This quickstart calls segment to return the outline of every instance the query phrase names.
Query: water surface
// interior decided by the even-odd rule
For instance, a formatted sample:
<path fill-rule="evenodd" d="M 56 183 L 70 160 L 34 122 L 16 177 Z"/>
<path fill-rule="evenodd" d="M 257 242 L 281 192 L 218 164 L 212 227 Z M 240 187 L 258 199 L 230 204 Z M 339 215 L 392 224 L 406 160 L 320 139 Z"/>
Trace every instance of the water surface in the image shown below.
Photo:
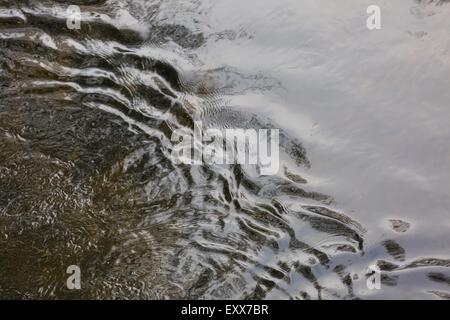
<path fill-rule="evenodd" d="M 88 298 L 159 299 L 163 298 L 226 299 L 390 299 L 395 298 L 446 299 L 450 298 L 450 218 L 450 90 L 450 6 L 447 1 L 316 0 L 192 1 L 71 1 L 82 10 L 81 30 L 69 30 L 66 25 L 66 1 L 10 1 L 0 0 L 0 298 Z M 261 177 L 254 166 L 176 164 L 170 159 L 171 133 L 180 127 L 191 131 L 196 120 L 211 128 L 280 128 L 281 136 L 280 173 Z M 382 29 L 371 31 L 366 28 L 366 8 L 375 3 L 382 9 Z M 82 270 L 82 290 L 66 289 L 66 267 L 75 264 Z M 366 285 L 368 266 L 376 265 L 382 270 L 381 290 L 369 290 Z"/>

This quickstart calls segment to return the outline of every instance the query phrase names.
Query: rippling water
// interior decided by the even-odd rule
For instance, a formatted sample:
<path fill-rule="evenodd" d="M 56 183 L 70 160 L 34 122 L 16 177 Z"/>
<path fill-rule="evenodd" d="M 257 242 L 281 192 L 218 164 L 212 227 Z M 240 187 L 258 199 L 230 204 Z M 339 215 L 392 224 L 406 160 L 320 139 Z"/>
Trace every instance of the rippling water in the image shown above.
<path fill-rule="evenodd" d="M 66 1 L 0 1 L 0 298 L 213 298 L 335 299 L 450 298 L 450 147 L 450 34 L 450 6 L 447 1 L 316 0 L 192 1 L 70 1 L 82 8 L 81 30 L 69 30 L 66 25 Z M 210 128 L 280 128 L 281 165 L 278 175 L 260 177 L 253 166 L 175 164 L 170 160 L 171 132 L 180 128 L 191 130 L 198 119 Z M 366 27 L 366 7 L 377 3 L 382 9 L 382 30 L 369 31 Z M 79 265 L 82 273 L 82 291 L 66 289 L 67 266 Z M 381 290 L 369 290 L 366 285 L 368 266 L 377 265 L 381 270 Z"/>

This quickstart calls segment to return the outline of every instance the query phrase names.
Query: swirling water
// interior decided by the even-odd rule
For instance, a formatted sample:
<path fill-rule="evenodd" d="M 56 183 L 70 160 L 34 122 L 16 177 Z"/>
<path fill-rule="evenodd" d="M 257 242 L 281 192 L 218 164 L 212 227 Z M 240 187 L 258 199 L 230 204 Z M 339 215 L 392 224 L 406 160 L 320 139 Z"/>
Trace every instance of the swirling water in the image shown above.
<path fill-rule="evenodd" d="M 373 0 L 153 1 L 70 1 L 82 8 L 81 30 L 67 29 L 67 1 L 0 1 L 0 298 L 121 298 L 125 299 L 210 298 L 335 299 L 450 298 L 450 169 L 450 34 L 450 6 L 447 1 Z M 196 119 L 213 128 L 279 128 L 281 132 L 281 165 L 278 175 L 260 177 L 250 165 L 190 165 L 174 163 L 168 155 L 172 147 L 170 133 L 179 128 L 191 129 Z M 371 31 L 366 28 L 366 7 L 377 3 L 382 9 L 382 29 Z M 66 267 L 75 264 L 82 270 L 82 290 L 66 289 Z M 377 265 L 381 271 L 381 290 L 369 290 L 366 284 L 368 266 Z"/>

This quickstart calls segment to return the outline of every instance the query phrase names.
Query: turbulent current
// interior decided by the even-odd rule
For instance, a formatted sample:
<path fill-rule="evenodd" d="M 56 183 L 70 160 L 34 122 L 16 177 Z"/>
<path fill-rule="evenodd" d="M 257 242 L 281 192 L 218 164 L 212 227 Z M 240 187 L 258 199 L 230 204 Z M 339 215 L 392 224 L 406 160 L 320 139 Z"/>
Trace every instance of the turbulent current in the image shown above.
<path fill-rule="evenodd" d="M 450 299 L 450 32 L 450 4 L 446 1 L 317 0 L 163 1 L 44 1 L 0 0 L 0 298 L 211 299 L 380 299 L 402 298 Z M 201 121 L 205 128 L 280 129 L 280 166 L 276 175 L 261 175 L 254 164 L 176 164 L 170 155 L 175 143 L 170 139 L 175 129 L 194 130 L 194 122 Z M 366 29 L 367 7 L 372 3 L 381 6 L 382 26 L 378 31 Z M 66 269 L 73 264 L 81 269 L 81 290 L 68 290 Z M 81 14 L 80 29 L 67 27 L 68 5 L 79 6 Z M 376 272 L 381 281 L 379 289 L 367 285 Z"/>

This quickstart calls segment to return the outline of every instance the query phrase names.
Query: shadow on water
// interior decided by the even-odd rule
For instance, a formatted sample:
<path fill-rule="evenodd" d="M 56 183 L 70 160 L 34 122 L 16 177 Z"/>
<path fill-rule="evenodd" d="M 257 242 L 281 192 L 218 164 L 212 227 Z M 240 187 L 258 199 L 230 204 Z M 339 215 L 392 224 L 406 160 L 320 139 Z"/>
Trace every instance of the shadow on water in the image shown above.
<path fill-rule="evenodd" d="M 307 299 L 334 298 L 357 299 L 359 288 L 365 286 L 365 274 L 372 251 L 385 250 L 384 258 L 377 261 L 384 273 L 381 282 L 391 286 L 397 285 L 402 272 L 425 266 L 428 279 L 439 284 L 449 284 L 448 276 L 435 268 L 449 267 L 449 260 L 429 259 L 407 260 L 405 249 L 394 239 L 385 240 L 371 250 L 364 242 L 365 228 L 347 214 L 335 208 L 333 198 L 312 190 L 305 175 L 311 165 L 300 141 L 281 129 L 282 170 L 276 176 L 258 176 L 252 166 L 228 165 L 219 166 L 174 164 L 168 155 L 173 146 L 170 140 L 171 133 L 178 128 L 192 129 L 195 120 L 201 120 L 208 126 L 219 128 L 278 128 L 277 123 L 227 104 L 226 95 L 233 91 L 233 82 L 250 83 L 261 77 L 242 74 L 230 68 L 209 71 L 207 75 L 186 81 L 177 65 L 165 58 L 164 42 L 173 42 L 179 47 L 193 50 L 205 44 L 205 36 L 180 25 L 154 23 L 150 13 L 146 22 L 149 30 L 143 30 L 142 23 L 124 27 L 112 17 L 109 1 L 78 1 L 89 17 L 80 30 L 67 30 L 62 2 L 13 1 L 0 8 L 0 230 L 0 297 L 5 298 L 288 298 Z M 74 263 L 82 269 L 82 291 L 71 291 L 66 288 L 66 268 Z M 207 80 L 215 74 L 231 80 L 229 85 L 214 87 Z M 261 80 L 269 87 L 247 88 L 263 92 L 278 82 L 268 78 Z M 393 224 L 401 232 L 406 232 L 409 226 L 397 219 Z M 448 297 L 448 290 L 432 290 L 437 297 Z"/>

